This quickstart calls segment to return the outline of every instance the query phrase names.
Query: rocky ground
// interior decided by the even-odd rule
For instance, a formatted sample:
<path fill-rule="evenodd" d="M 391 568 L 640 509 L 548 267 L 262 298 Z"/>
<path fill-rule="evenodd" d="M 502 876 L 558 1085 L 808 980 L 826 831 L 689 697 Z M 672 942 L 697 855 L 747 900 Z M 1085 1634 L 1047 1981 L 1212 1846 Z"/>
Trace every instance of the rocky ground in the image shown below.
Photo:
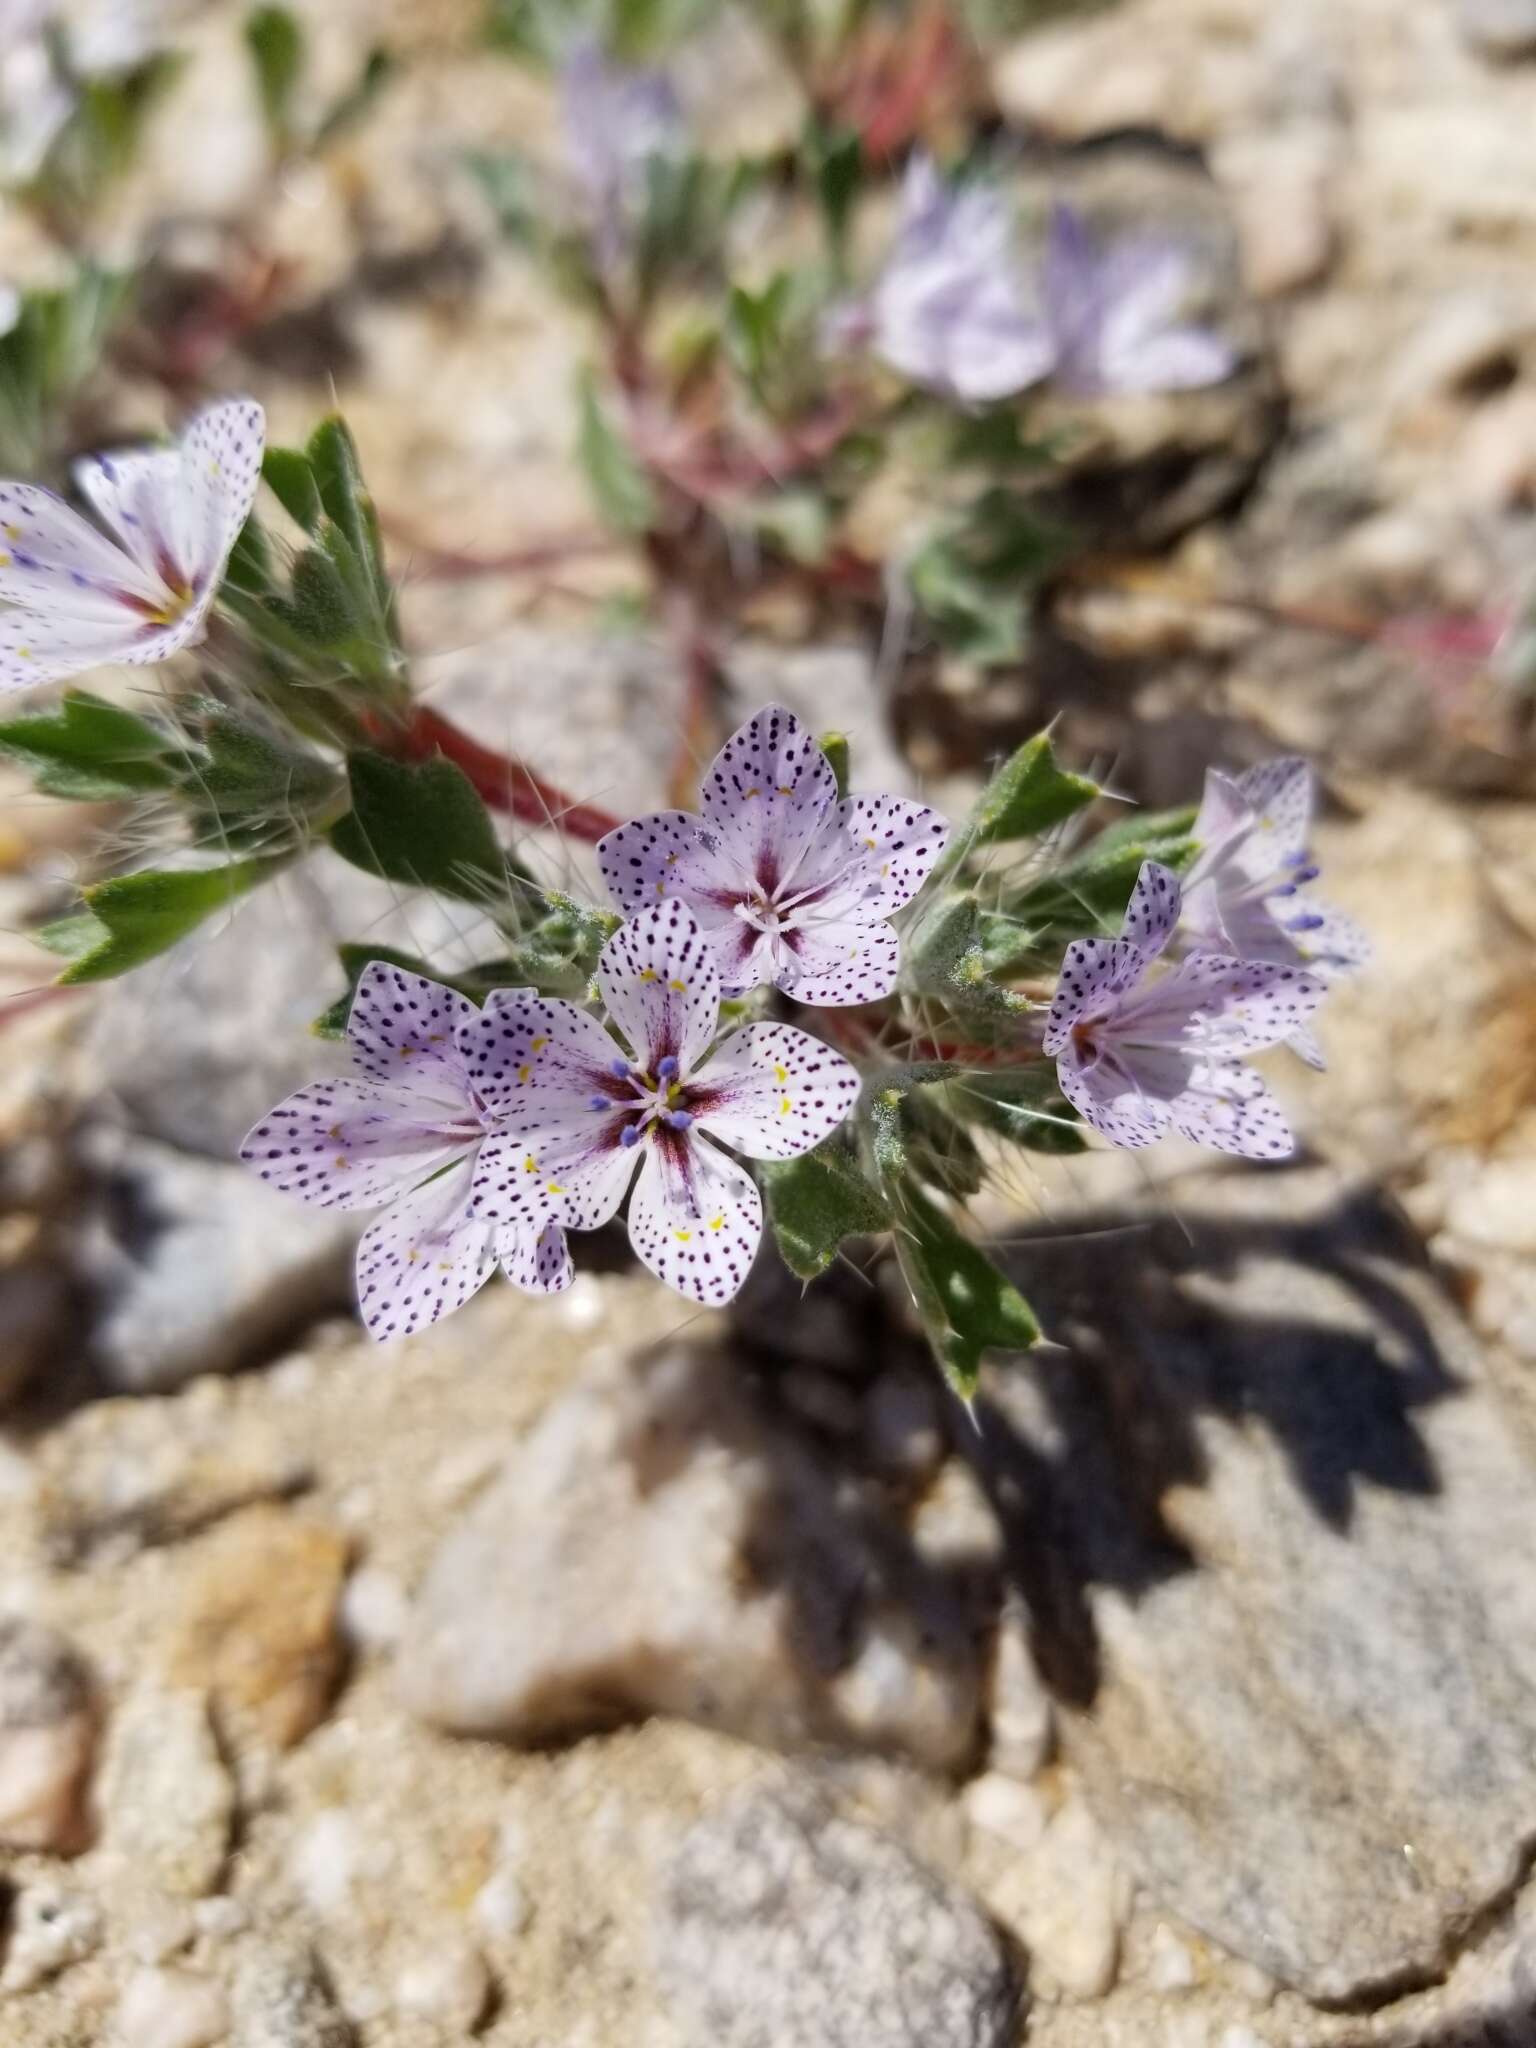
<path fill-rule="evenodd" d="M 1083 584 L 1021 684 L 947 676 L 900 707 L 915 772 L 963 782 L 996 739 L 1061 706 L 1071 740 L 1159 801 L 1188 796 L 1204 760 L 1300 744 L 1325 766 L 1328 893 L 1372 927 L 1378 962 L 1329 1008 L 1329 1073 L 1277 1072 L 1308 1139 L 1294 1170 L 1242 1174 L 1175 1150 L 1064 1161 L 989 1198 L 984 1221 L 1039 1306 L 1050 1342 L 990 1371 L 971 1419 L 940 1392 L 885 1271 L 799 1294 L 762 1273 L 731 1317 L 693 1316 L 614 1258 L 553 1305 L 494 1288 L 442 1329 L 381 1354 L 348 1318 L 348 1233 L 286 1206 L 228 1163 L 251 1118 L 314 1069 L 310 1021 L 335 936 L 366 930 L 447 959 L 473 935 L 331 863 L 248 902 L 226 929 L 119 987 L 14 1013 L 0 1073 L 0 1679 L 0 2039 L 19 2048 L 637 2048 L 1526 2048 L 1536 2037 L 1536 1603 L 1536 836 L 1518 706 L 1474 669 L 1338 631 L 1340 621 L 1502 604 L 1531 566 L 1536 439 L 1536 22 L 1520 4 L 1138 0 L 1022 40 L 996 64 L 998 99 L 1027 135 L 1020 176 L 1092 181 L 1103 205 L 1167 203 L 1205 226 L 1256 366 L 1235 393 L 1106 411 L 1081 462 L 1081 508 L 1115 506 L 1168 548 L 1153 576 Z M 515 71 L 438 51 L 413 8 L 388 12 L 426 47 L 342 164 L 277 195 L 274 228 L 314 295 L 337 292 L 355 355 L 336 374 L 382 506 L 416 542 L 488 553 L 591 520 L 569 460 L 571 328 L 515 255 L 489 253 L 411 297 L 382 296 L 348 269 L 359 233 L 394 252 L 485 232 L 444 170 L 441 138 L 548 119 Z M 406 613 L 431 677 L 464 719 L 613 806 L 654 802 L 673 757 L 666 651 L 593 624 L 632 565 L 594 557 L 535 587 L 410 576 Z M 203 148 L 215 206 L 242 204 L 259 166 L 220 8 L 195 20 L 194 113 L 123 202 L 153 215 Z M 863 648 L 763 642 L 732 651 L 742 699 L 772 692 L 853 730 L 874 780 L 904 774 Z M 4 812 L 0 924 L 25 924 L 118 819 L 12 800 Z M 289 356 L 241 365 L 286 433 L 325 399 Z M 381 15 L 360 3 L 314 16 L 338 67 Z M 737 120 L 781 117 L 740 36 L 721 48 L 755 85 Z M 7 939 L 0 973 L 25 988 L 36 959 Z"/>

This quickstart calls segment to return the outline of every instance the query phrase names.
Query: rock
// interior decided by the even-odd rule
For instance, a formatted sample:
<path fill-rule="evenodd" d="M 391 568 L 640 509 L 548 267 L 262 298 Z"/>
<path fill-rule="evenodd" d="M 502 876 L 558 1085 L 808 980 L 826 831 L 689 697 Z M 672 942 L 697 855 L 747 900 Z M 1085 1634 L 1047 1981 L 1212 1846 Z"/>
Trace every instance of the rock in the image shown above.
<path fill-rule="evenodd" d="M 1293 157 L 1287 152 L 1245 167 L 1247 174 L 1234 193 L 1235 219 L 1243 277 L 1248 290 L 1260 299 L 1278 298 L 1318 284 L 1327 273 L 1335 255 L 1336 233 L 1329 202 L 1331 164 L 1318 161 L 1310 150 Z"/>
<path fill-rule="evenodd" d="M 658 1906 L 655 1937 L 658 1978 L 689 2043 L 711 2042 L 718 2048 L 911 2048 L 1001 2048 L 1015 2041 L 1024 1997 L 1001 1941 L 969 1898 L 919 1865 L 895 1842 L 824 1807 L 798 1787 L 754 1792 L 698 1822 L 684 1839 Z"/>
<path fill-rule="evenodd" d="M 808 1437 L 755 1394 L 737 1356 L 719 1347 L 677 1345 L 593 1372 L 549 1409 L 439 1551 L 423 1584 L 399 1661 L 401 1688 L 413 1711 L 452 1730 L 537 1743 L 649 1713 L 680 1714 L 783 1749 L 824 1741 L 905 1754 L 934 1769 L 954 1768 L 975 1748 L 980 1675 L 969 1602 L 984 1571 L 969 1551 L 936 1561 L 920 1555 L 876 1490 L 857 1498 Z"/>
<path fill-rule="evenodd" d="M 229 2019 L 227 1999 L 221 1987 L 209 1977 L 183 1969 L 149 1968 L 138 1970 L 126 1985 L 115 2016 L 116 2037 L 122 2048 L 215 2048 L 226 2036 Z"/>
<path fill-rule="evenodd" d="M 99 1732 L 94 1685 L 86 1662 L 65 1638 L 49 1627 L 17 1616 L 0 1617 L 0 1845 L 69 1854 L 84 1847 L 88 1837 L 83 1801 Z"/>
<path fill-rule="evenodd" d="M 218 1750 L 203 1693 L 141 1686 L 131 1693 L 112 1718 L 102 1776 L 105 1845 L 137 1884 L 148 1881 L 175 1898 L 198 1899 L 215 1890 L 226 1859 L 235 1812 L 235 1790 Z"/>
<path fill-rule="evenodd" d="M 344 1808 L 326 1808 L 309 1821 L 293 1842 L 287 1858 L 287 1873 L 312 1913 L 323 1919 L 342 1913 L 350 1904 L 356 1880 L 369 1858 L 355 1817 Z"/>
<path fill-rule="evenodd" d="M 351 1262 L 357 1219 L 316 1213 L 273 1192 L 235 1163 L 210 1162 L 151 1142 L 102 1131 L 94 1139 L 91 1156 L 106 1191 L 77 1248 L 78 1264 L 96 1299 L 91 1351 L 103 1375 L 117 1388 L 138 1392 L 172 1387 L 199 1373 L 228 1371 L 263 1355 L 320 1314 L 351 1305 Z"/>
<path fill-rule="evenodd" d="M 1048 1761 L 1053 1742 L 1054 1718 L 1049 1694 L 1040 1676 L 1029 1641 L 1026 1620 L 1017 1601 L 1009 1601 L 998 1620 L 986 1706 L 990 1732 L 989 1761 L 992 1769 L 1019 1779 L 1030 1779 Z"/>
<path fill-rule="evenodd" d="M 1536 52 L 1536 0 L 1458 0 L 1458 21 L 1462 37 L 1480 54 L 1498 60 L 1518 58 Z"/>
<path fill-rule="evenodd" d="M 1528 299 L 1494 291 L 1466 288 L 1448 296 L 1411 334 L 1393 361 L 1384 367 L 1385 395 L 1388 406 L 1402 414 L 1429 401 L 1462 396 L 1519 359 L 1536 325 L 1536 307 Z"/>
<path fill-rule="evenodd" d="M 23 1889 L 12 1908 L 4 1964 L 0 1972 L 0 1993 L 23 1993 L 33 1990 L 67 1968 L 90 1957 L 101 1945 L 105 1927 L 100 1907 L 88 1897 L 45 1881 Z"/>
<path fill-rule="evenodd" d="M 90 1403 L 50 1433 L 41 1446 L 35 1510 L 44 1546 L 55 1561 L 72 1566 L 103 1553 L 115 1562 L 144 1547 L 176 1541 L 244 1506 L 294 1493 L 308 1483 L 308 1468 L 303 1458 L 286 1448 L 278 1432 L 260 1418 L 230 1411 L 218 1382 L 208 1382 L 213 1398 L 168 1400 L 126 1399 Z"/>
<path fill-rule="evenodd" d="M 401 1969 L 394 1985 L 397 2010 L 429 2021 L 450 2035 L 465 2036 L 473 2034 L 485 2016 L 492 1995 L 491 1979 L 484 1960 L 474 1945 L 452 1930 L 440 1932 L 433 1944 Z"/>
<path fill-rule="evenodd" d="M 350 1648 L 365 1653 L 380 1653 L 394 1647 L 405 1630 L 410 1606 L 404 1589 L 396 1578 L 374 1567 L 365 1567 L 350 1574 L 343 1594 L 340 1615 L 341 1631 Z"/>
<path fill-rule="evenodd" d="M 478 1929 L 489 1941 L 505 1943 L 524 1931 L 531 1917 L 531 1909 L 524 1890 L 513 1870 L 502 1866 L 493 1872 L 476 1894 L 471 1906 L 471 1914 Z"/>
<path fill-rule="evenodd" d="M 337 1615 L 347 1562 L 347 1542 L 331 1528 L 275 1507 L 257 1505 L 215 1528 L 198 1548 L 173 1621 L 164 1663 L 168 1682 L 208 1692 L 220 1723 L 282 1749 L 299 1741 L 323 1718 L 341 1670 Z"/>
<path fill-rule="evenodd" d="M 1518 387 L 1480 404 L 1469 422 L 1456 455 L 1456 479 L 1468 503 L 1500 513 L 1529 509 L 1536 497 L 1536 392 Z"/>
<path fill-rule="evenodd" d="M 1173 1179 L 1152 1200 L 1074 1216 L 1080 1240 L 1053 1218 L 1048 1241 L 1019 1243 L 1009 1262 L 1063 1351 L 1027 1375 L 991 1373 L 977 1407 L 980 1453 L 1034 1612 L 1037 1653 L 1056 1693 L 1086 1711 L 1063 1716 L 1059 1736 L 1101 1824 L 1155 1904 L 1313 2000 L 1344 2001 L 1442 1972 L 1463 1928 L 1504 1898 L 1536 1822 L 1536 1640 L 1528 1576 L 1515 1566 L 1536 1513 L 1536 1477 L 1476 1349 L 1399 1216 L 1370 1189 L 1320 1168 L 1254 1176 L 1219 1172 Z M 1115 1233 L 1114 1286 L 1105 1286 L 1104 1231 Z"/>
<path fill-rule="evenodd" d="M 304 1946 L 263 1940 L 249 1945 L 239 1959 L 231 1988 L 231 2048 L 355 2048 L 354 2030 L 338 2003 L 318 1957 Z"/>
<path fill-rule="evenodd" d="M 997 1879 L 985 1887 L 983 1897 L 998 1919 L 1017 1933 L 1039 1971 L 1067 1998 L 1086 1999 L 1103 1996 L 1115 1983 L 1122 1934 L 1130 1913 L 1133 1887 L 1084 1800 L 1074 1795 L 1051 1817 L 1037 1843 L 1010 1859 Z"/>
<path fill-rule="evenodd" d="M 1166 1922 L 1159 1922 L 1153 1932 L 1147 1971 L 1147 1981 L 1154 1990 L 1165 1993 L 1190 1989 L 1197 1980 L 1196 1962 L 1193 1951 Z"/>
<path fill-rule="evenodd" d="M 136 1959 L 149 1966 L 164 1964 L 190 1947 L 200 1930 L 189 1905 L 160 1898 L 146 1897 L 136 1915 L 128 1946 Z"/>
<path fill-rule="evenodd" d="M 1010 1852 L 1028 1854 L 1036 1849 L 1045 1836 L 1049 1815 L 1044 1799 L 1030 1787 L 1001 1773 L 990 1771 L 967 1784 L 961 1797 L 961 1804 L 968 1826 L 1007 1845 Z"/>

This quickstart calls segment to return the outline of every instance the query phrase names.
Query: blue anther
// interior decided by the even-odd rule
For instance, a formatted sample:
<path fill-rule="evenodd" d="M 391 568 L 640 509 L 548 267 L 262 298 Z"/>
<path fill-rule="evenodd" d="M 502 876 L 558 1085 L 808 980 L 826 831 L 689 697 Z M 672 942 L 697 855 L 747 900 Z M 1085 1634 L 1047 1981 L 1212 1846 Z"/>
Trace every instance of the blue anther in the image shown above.
<path fill-rule="evenodd" d="M 615 1077 L 621 1079 L 628 1079 L 630 1072 L 629 1063 L 621 1059 L 615 1058 L 610 1062 L 610 1070 Z"/>
<path fill-rule="evenodd" d="M 664 1119 L 674 1131 L 683 1132 L 687 1130 L 692 1126 L 694 1119 L 689 1112 L 682 1110 L 674 1110 L 664 1113 Z"/>
<path fill-rule="evenodd" d="M 1318 879 L 1321 869 L 1315 865 L 1309 865 L 1297 870 L 1294 876 L 1294 881 L 1299 885 L 1306 884 Z"/>
<path fill-rule="evenodd" d="M 656 1071 L 659 1078 L 669 1080 L 675 1077 L 679 1070 L 679 1062 L 677 1057 L 669 1055 L 664 1057 L 658 1062 Z"/>
<path fill-rule="evenodd" d="M 620 1134 L 621 1144 L 627 1148 L 633 1146 L 639 1142 L 641 1133 L 639 1124 L 629 1124 L 624 1127 Z"/>
<path fill-rule="evenodd" d="M 1298 894 L 1298 885 L 1292 881 L 1278 886 L 1271 893 L 1278 897 L 1287 898 Z"/>
<path fill-rule="evenodd" d="M 595 1111 L 601 1111 L 611 1106 L 611 1098 L 597 1093 L 588 1098 L 589 1108 Z"/>
<path fill-rule="evenodd" d="M 1286 930 L 1299 933 L 1318 930 L 1327 922 L 1322 915 L 1306 913 L 1297 916 L 1286 921 Z"/>

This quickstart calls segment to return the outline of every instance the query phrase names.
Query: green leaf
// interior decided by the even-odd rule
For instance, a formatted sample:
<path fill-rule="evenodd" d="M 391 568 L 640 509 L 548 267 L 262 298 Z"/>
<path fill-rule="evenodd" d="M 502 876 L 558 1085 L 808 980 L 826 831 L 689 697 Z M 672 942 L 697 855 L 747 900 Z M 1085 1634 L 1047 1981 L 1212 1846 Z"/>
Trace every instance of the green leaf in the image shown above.
<path fill-rule="evenodd" d="M 961 895 L 944 902 L 920 923 L 908 944 L 909 975 L 918 988 L 939 998 L 949 1009 L 973 1021 L 1019 1017 L 1030 1009 L 1026 999 L 997 983 L 987 944 L 994 918 L 970 895 Z"/>
<path fill-rule="evenodd" d="M 1025 611 L 1022 590 L 998 585 L 972 565 L 949 539 L 938 539 L 927 544 L 911 559 L 909 578 L 914 598 L 943 644 L 957 654 L 980 663 L 1014 662 L 1023 652 L 1025 641 Z"/>
<path fill-rule="evenodd" d="M 285 819 L 303 818 L 338 795 L 339 773 L 331 763 L 305 751 L 277 729 L 258 728 L 222 704 L 204 706 L 195 726 L 202 753 L 184 769 L 180 778 L 185 794 L 207 810 L 214 829 L 238 828 L 253 819 L 263 829 Z"/>
<path fill-rule="evenodd" d="M 850 764 L 850 745 L 847 735 L 838 730 L 820 735 L 818 742 L 832 769 L 839 799 L 846 798 L 848 791 Z"/>
<path fill-rule="evenodd" d="M 46 795 L 81 801 L 110 801 L 171 785 L 183 748 L 168 731 L 82 690 L 66 692 L 56 713 L 23 717 L 0 723 L 0 753 L 28 771 L 37 789 Z"/>
<path fill-rule="evenodd" d="M 1092 779 L 1060 768 L 1049 735 L 1042 733 L 1024 744 L 998 769 L 972 812 L 969 837 L 974 846 L 1035 836 L 1057 825 L 1094 800 L 1101 792 Z"/>
<path fill-rule="evenodd" d="M 640 533 L 649 528 L 656 517 L 655 495 L 650 482 L 628 445 L 615 431 L 598 398 L 590 370 L 582 374 L 578 392 L 579 414 L 578 457 L 602 517 L 618 531 Z"/>
<path fill-rule="evenodd" d="M 61 984 L 72 985 L 115 977 L 163 953 L 207 919 L 279 871 L 283 859 L 250 859 L 215 868 L 176 872 L 148 871 L 110 879 L 81 891 L 93 929 L 88 929 L 84 915 L 58 921 L 39 936 L 55 951 L 67 951 L 71 963 L 58 978 Z"/>
<path fill-rule="evenodd" d="M 897 1257 L 938 1362 L 955 1392 L 968 1401 L 976 1389 L 983 1352 L 991 1348 L 1025 1350 L 1039 1338 L 1039 1326 L 1027 1301 L 984 1253 L 965 1236 L 938 1206 L 914 1191 L 894 1235 Z"/>
<path fill-rule="evenodd" d="M 540 199 L 537 179 L 527 159 L 514 151 L 470 149 L 464 151 L 461 159 L 489 205 L 502 235 L 520 247 L 534 247 L 540 238 Z"/>
<path fill-rule="evenodd" d="M 270 4 L 253 10 L 245 19 L 243 36 L 254 67 L 263 116 L 275 147 L 282 153 L 290 148 L 293 140 L 293 101 L 305 65 L 305 39 L 300 23 L 286 7 Z"/>
<path fill-rule="evenodd" d="M 330 830 L 333 849 L 355 865 L 391 881 L 427 888 L 471 902 L 501 901 L 507 891 L 509 867 L 485 806 L 463 771 L 444 757 L 417 764 L 397 762 L 370 750 L 360 750 L 347 757 L 353 809 Z"/>
<path fill-rule="evenodd" d="M 532 985 L 545 995 L 583 996 L 594 974 L 601 948 L 623 921 L 617 914 L 585 905 L 554 892 L 546 899 L 550 907 L 546 915 L 512 948 L 501 966 L 506 985 Z"/>
<path fill-rule="evenodd" d="M 224 581 L 236 591 L 250 597 L 262 598 L 271 592 L 274 580 L 272 552 L 266 535 L 254 513 L 247 518 L 237 538 L 225 568 Z"/>
<path fill-rule="evenodd" d="M 728 344 L 748 381 L 759 385 L 767 376 L 779 354 L 785 318 L 794 284 L 789 272 L 780 271 L 759 292 L 740 285 L 732 285 L 728 298 L 724 333 Z"/>
<path fill-rule="evenodd" d="M 1007 901 L 1007 912 L 1031 931 L 1036 954 L 1047 954 L 1066 939 L 1100 933 L 1116 934 L 1143 861 L 1153 859 L 1178 872 L 1194 858 L 1198 844 L 1188 835 L 1193 813 L 1183 811 L 1125 821 L 1101 834 L 1077 856 Z"/>
<path fill-rule="evenodd" d="M 1060 1095 L 1053 1064 L 1042 1060 L 1033 1064 L 993 1070 L 972 1070 L 954 1077 L 942 1090 L 945 1103 L 955 1117 L 996 1134 L 1023 1149 L 1057 1155 L 1075 1154 L 1088 1148 L 1076 1111 Z"/>
<path fill-rule="evenodd" d="M 834 259 L 840 266 L 845 251 L 849 224 L 862 179 L 862 145 L 856 129 L 828 130 L 818 124 L 808 133 L 806 147 L 814 175 L 816 192 Z"/>
<path fill-rule="evenodd" d="M 358 632 L 366 632 L 370 620 L 358 618 L 353 596 L 332 554 L 321 547 L 302 550 L 293 564 L 291 597 L 285 609 L 292 627 L 320 648 L 336 649 Z"/>
<path fill-rule="evenodd" d="M 389 588 L 384 563 L 382 538 L 373 501 L 363 480 L 355 442 L 342 417 L 333 414 L 322 421 L 311 436 L 306 453 L 324 511 L 345 541 L 360 574 L 360 595 L 366 597 L 381 617 L 388 609 Z M 340 552 L 333 545 L 331 552 L 340 560 Z"/>
<path fill-rule="evenodd" d="M 890 1209 L 878 1190 L 862 1175 L 848 1145 L 835 1136 L 799 1158 L 781 1162 L 760 1162 L 758 1168 L 777 1245 L 788 1266 L 802 1279 L 812 1280 L 828 1270 L 844 1238 L 884 1230 L 890 1223 Z"/>
<path fill-rule="evenodd" d="M 768 495 L 736 500 L 730 507 L 731 520 L 746 525 L 782 551 L 792 561 L 814 567 L 826 559 L 830 543 L 831 519 L 827 502 L 817 490 L 807 487 L 782 490 Z"/>
<path fill-rule="evenodd" d="M 273 447 L 267 449 L 263 461 L 264 480 L 297 524 L 312 535 L 318 533 L 324 514 L 324 510 L 313 470 L 306 454 L 296 449 Z"/>
<path fill-rule="evenodd" d="M 332 105 L 319 124 L 313 137 L 313 147 L 317 150 L 325 148 L 358 123 L 370 109 L 396 69 L 396 60 L 388 49 L 380 45 L 371 48 L 355 81 Z"/>

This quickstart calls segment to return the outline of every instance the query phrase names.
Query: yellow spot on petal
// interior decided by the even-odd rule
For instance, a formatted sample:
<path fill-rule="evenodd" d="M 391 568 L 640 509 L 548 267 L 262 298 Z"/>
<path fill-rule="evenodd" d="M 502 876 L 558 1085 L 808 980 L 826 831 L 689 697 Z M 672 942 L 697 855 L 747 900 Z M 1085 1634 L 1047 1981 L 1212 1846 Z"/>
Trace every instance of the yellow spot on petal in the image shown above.
<path fill-rule="evenodd" d="M 399 1047 L 400 1056 L 404 1059 L 408 1059 L 420 1049 L 413 1044 L 407 1043 Z"/>
<path fill-rule="evenodd" d="M 18 524 L 11 522 L 5 522 L 3 529 L 5 535 L 12 541 L 22 538 L 23 528 Z"/>
<path fill-rule="evenodd" d="M 867 848 L 871 850 L 876 850 L 878 846 L 878 841 L 872 837 L 866 837 L 864 842 Z"/>
<path fill-rule="evenodd" d="M 531 1152 L 525 1159 L 523 1166 L 524 1172 L 538 1172 L 538 1164 L 535 1156 Z"/>
<path fill-rule="evenodd" d="M 531 1068 L 529 1064 L 525 1063 L 518 1068 L 518 1080 L 520 1084 L 526 1084 L 530 1078 Z"/>
<path fill-rule="evenodd" d="M 16 649 L 17 657 L 24 660 L 29 660 L 33 658 L 33 650 L 27 646 L 21 646 Z"/>
<path fill-rule="evenodd" d="M 546 1191 L 551 1194 L 556 1195 L 561 1195 L 567 1191 L 565 1185 L 552 1182 L 546 1183 Z"/>
<path fill-rule="evenodd" d="M 683 1228 L 679 1228 L 674 1231 L 674 1234 L 679 1241 L 686 1242 L 691 1241 L 692 1232 L 688 1229 Z"/>
<path fill-rule="evenodd" d="M 350 1163 L 345 1155 L 338 1155 L 333 1161 L 334 1170 L 343 1171 L 349 1168 Z"/>
<path fill-rule="evenodd" d="M 724 1220 L 723 1214 L 709 1220 L 709 1227 L 712 1232 L 718 1232 L 723 1228 Z"/>
<path fill-rule="evenodd" d="M 452 1263 L 448 1261 L 439 1261 L 437 1264 L 437 1270 L 444 1272 L 449 1272 L 453 1270 Z"/>
<path fill-rule="evenodd" d="M 342 1135 L 342 1125 L 338 1123 L 329 1128 L 326 1135 L 333 1140 L 339 1140 Z"/>
<path fill-rule="evenodd" d="M 434 1034 L 428 1037 L 428 1045 L 438 1045 L 445 1042 L 444 1034 Z"/>
<path fill-rule="evenodd" d="M 775 1079 L 781 1084 L 786 1083 L 788 1078 L 788 1071 L 784 1066 L 776 1064 L 774 1068 Z"/>
<path fill-rule="evenodd" d="M 420 1258 L 420 1254 L 417 1248 L 412 1247 L 408 1251 L 406 1256 L 408 1263 L 413 1264 L 418 1263 Z"/>
<path fill-rule="evenodd" d="M 687 982 L 674 978 L 669 981 L 668 986 L 672 991 L 682 993 L 687 992 Z"/>
<path fill-rule="evenodd" d="M 749 800 L 757 798 L 761 795 L 761 790 L 759 786 L 753 786 L 744 792 L 744 800 Z"/>
<path fill-rule="evenodd" d="M 786 1095 L 781 1100 L 779 1108 L 779 1112 L 782 1117 L 791 1114 L 792 1106 L 791 1098 Z"/>
<path fill-rule="evenodd" d="M 788 798 L 794 794 L 793 787 L 781 785 L 777 788 L 777 793 Z"/>
<path fill-rule="evenodd" d="M 674 851 L 666 856 L 666 866 L 674 865 L 680 857 L 678 852 Z"/>
<path fill-rule="evenodd" d="M 664 899 L 665 895 L 665 887 L 663 881 L 659 880 L 654 885 L 657 896 Z"/>
<path fill-rule="evenodd" d="M 656 971 L 650 968 L 646 968 L 642 970 L 639 978 L 644 982 L 655 982 L 658 978 Z"/>
<path fill-rule="evenodd" d="M 882 878 L 888 878 L 891 870 L 891 864 L 887 861 L 881 865 L 880 873 Z"/>
<path fill-rule="evenodd" d="M 541 1035 L 531 1041 L 530 1050 L 537 1055 L 549 1042 L 547 1035 Z"/>
<path fill-rule="evenodd" d="M 10 554 L 0 553 L 0 567 L 10 566 L 11 562 Z"/>

